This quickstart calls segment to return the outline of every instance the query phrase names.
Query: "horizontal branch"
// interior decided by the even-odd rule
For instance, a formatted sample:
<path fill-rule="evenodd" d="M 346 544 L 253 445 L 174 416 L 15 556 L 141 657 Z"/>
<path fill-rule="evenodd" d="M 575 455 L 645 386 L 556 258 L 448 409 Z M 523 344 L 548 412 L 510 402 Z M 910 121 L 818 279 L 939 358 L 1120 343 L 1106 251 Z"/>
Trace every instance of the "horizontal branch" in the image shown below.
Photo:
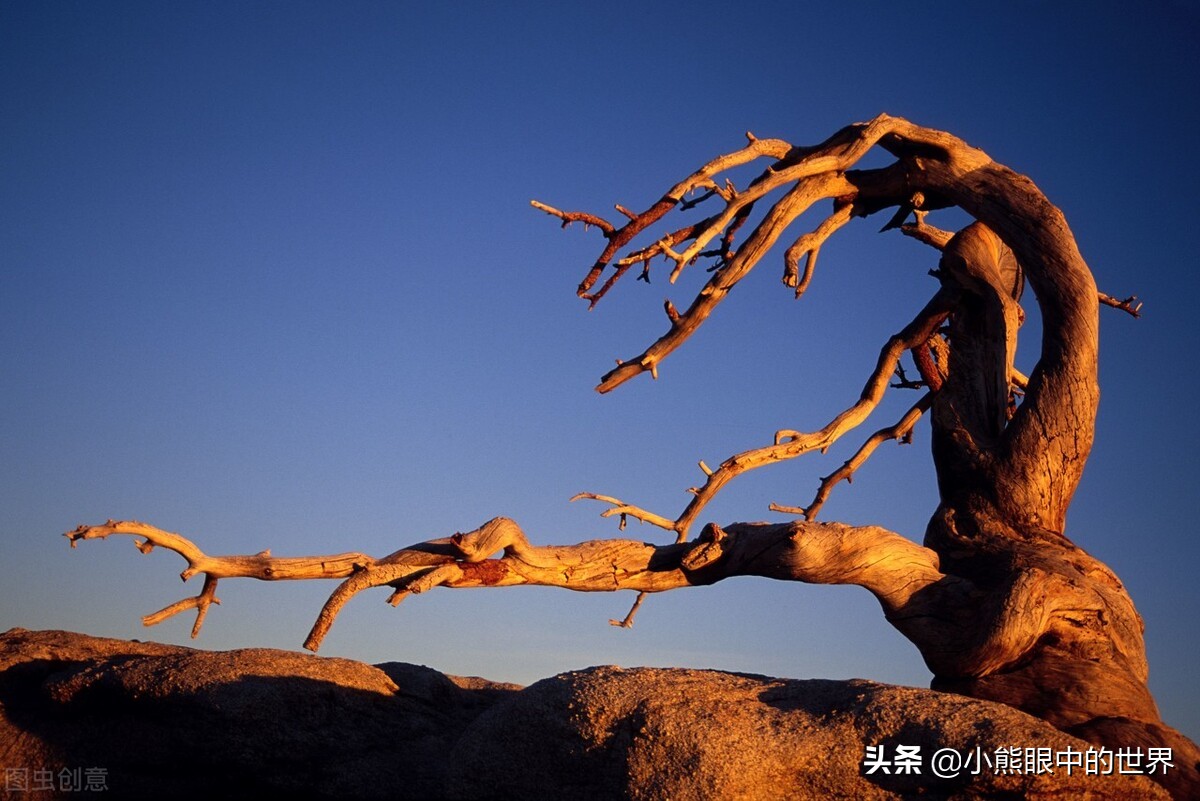
<path fill-rule="evenodd" d="M 565 212 L 535 200 L 531 200 L 531 206 L 562 220 L 562 227 L 567 228 L 572 222 L 581 222 L 586 230 L 589 226 L 595 226 L 607 236 L 611 236 L 615 230 L 613 225 L 604 219 L 586 212 Z"/>
<path fill-rule="evenodd" d="M 734 576 L 755 576 L 823 584 L 856 584 L 871 590 L 890 613 L 904 608 L 916 595 L 944 580 L 934 553 L 894 533 L 877 527 L 854 527 L 836 523 L 734 524 L 725 529 L 710 524 L 695 542 L 660 546 L 632 540 L 594 540 L 571 545 L 533 546 L 515 521 L 497 517 L 472 532 L 419 543 L 379 559 L 350 554 L 282 559 L 267 555 L 208 557 L 188 539 L 140 522 L 111 522 L 66 533 L 73 543 L 120 534 L 144 537 L 147 543 L 181 553 L 190 564 L 203 565 L 209 569 L 203 594 L 211 595 L 217 578 L 239 576 L 266 580 L 346 577 L 325 603 L 304 645 L 315 652 L 345 603 L 364 589 L 382 586 L 394 587 L 390 602 L 438 587 L 458 589 L 523 585 L 551 586 L 590 593 L 629 590 L 649 593 L 709 584 Z M 143 621 L 149 625 L 200 604 L 187 599 Z"/>
<path fill-rule="evenodd" d="M 98 526 L 81 526 L 64 534 L 74 549 L 81 540 L 104 539 L 112 535 L 125 535 L 143 538 L 134 545 L 143 553 L 149 553 L 156 546 L 177 553 L 187 561 L 189 567 L 180 574 L 183 582 L 202 572 L 216 578 L 243 577 L 269 581 L 282 580 L 299 580 L 342 577 L 375 561 L 363 553 L 351 552 L 332 555 L 276 558 L 266 551 L 253 555 L 211 556 L 204 553 L 191 541 L 181 536 L 138 521 L 110 521 Z"/>
<path fill-rule="evenodd" d="M 1140 312 L 1143 305 L 1141 301 L 1135 296 L 1130 296 L 1124 299 L 1118 299 L 1110 296 L 1102 292 L 1098 292 L 1098 299 L 1101 304 L 1121 310 L 1126 312 L 1135 318 L 1140 317 Z"/>
<path fill-rule="evenodd" d="M 188 539 L 141 522 L 108 520 L 105 524 L 96 526 L 83 525 L 64 534 L 74 549 L 79 541 L 106 538 L 113 535 L 126 535 L 142 538 L 134 543 L 141 553 L 149 553 L 157 546 L 177 553 L 187 561 L 188 566 L 180 575 L 181 580 L 186 581 L 198 574 L 205 574 L 205 582 L 199 595 L 183 599 L 143 618 L 143 625 L 150 627 L 189 609 L 197 609 L 197 616 L 191 633 L 192 639 L 198 636 L 210 604 L 220 603 L 215 594 L 218 580 L 222 578 L 252 578 L 267 581 L 336 578 L 347 576 L 372 564 L 373 558 L 355 552 L 324 556 L 278 558 L 265 551 L 254 555 L 208 556 Z"/>
<path fill-rule="evenodd" d="M 439 587 L 458 589 L 526 585 L 549 586 L 584 592 L 633 591 L 651 593 L 709 584 L 740 575 L 819 584 L 850 584 L 864 587 L 877 597 L 889 621 L 916 644 L 937 676 L 983 675 L 1020 658 L 1056 620 L 1111 603 L 1094 597 L 1096 588 L 1090 584 L 1051 589 L 1047 577 L 1062 572 L 1051 563 L 1064 559 L 1072 564 L 1088 557 L 1064 541 L 1065 554 L 1039 550 L 1043 570 L 1024 571 L 1010 584 L 985 592 L 964 578 L 941 572 L 937 553 L 880 527 L 798 521 L 780 524 L 738 523 L 723 528 L 710 523 L 695 541 L 661 546 L 625 539 L 593 540 L 570 545 L 534 546 L 517 524 L 506 518 L 495 518 L 472 532 L 418 543 L 376 560 L 359 554 L 279 558 L 265 552 L 253 555 L 209 557 L 190 540 L 143 523 L 110 521 L 100 526 L 83 526 L 66 534 L 72 543 L 119 534 L 141 537 L 140 550 L 163 547 L 181 554 L 190 564 L 206 569 L 204 590 L 142 620 L 148 626 L 187 609 L 198 609 L 195 637 L 214 594 L 218 577 L 250 577 L 262 580 L 345 578 L 326 601 L 304 645 L 315 652 L 343 606 L 361 590 L 390 585 L 392 602 Z M 1128 604 L 1128 596 L 1118 593 L 1115 600 Z M 980 619 L 999 622 L 980 628 Z"/>
<path fill-rule="evenodd" d="M 650 593 L 709 584 L 734 576 L 757 576 L 808 583 L 861 585 L 876 595 L 887 610 L 903 608 L 915 594 L 945 578 L 937 569 L 936 554 L 896 534 L 876 527 L 853 527 L 835 523 L 736 524 L 724 529 L 710 525 L 695 542 L 660 546 L 634 540 L 596 540 L 561 546 L 532 546 L 516 522 L 497 517 L 474 531 L 450 538 L 460 557 L 431 569 L 378 563 L 351 577 L 333 594 L 304 645 L 315 652 L 338 611 L 351 596 L 371 586 L 393 585 L 401 598 L 439 586 L 455 589 L 525 585 L 550 586 L 585 592 L 636 591 Z M 502 552 L 500 559 L 487 558 Z"/>

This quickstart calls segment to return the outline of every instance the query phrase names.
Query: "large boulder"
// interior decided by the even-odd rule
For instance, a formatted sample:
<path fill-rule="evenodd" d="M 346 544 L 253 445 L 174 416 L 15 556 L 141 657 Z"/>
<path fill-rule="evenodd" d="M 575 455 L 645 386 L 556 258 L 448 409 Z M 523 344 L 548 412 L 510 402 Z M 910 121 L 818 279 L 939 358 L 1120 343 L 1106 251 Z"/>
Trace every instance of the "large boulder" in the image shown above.
<path fill-rule="evenodd" d="M 469 722 L 498 698 L 518 688 L 479 680 L 458 680 L 424 667 L 393 663 L 376 667 L 352 661 L 270 649 L 211 652 L 181 647 L 106 639 L 55 631 L 32 632 L 14 629 L 0 637 L 0 776 L 23 770 L 32 790 L 35 770 L 51 770 L 55 789 L 64 789 L 58 772 L 100 767 L 111 798 L 233 798 L 428 799 L 443 796 L 450 750 Z M 47 798 L 20 790 L 9 790 L 11 799 Z"/>
<path fill-rule="evenodd" d="M 948 694 L 865 681 L 792 680 L 705 670 L 599 667 L 542 680 L 481 715 L 459 740 L 451 788 L 457 798 L 671 799 L 677 801 L 708 799 L 1084 798 L 1093 799 L 1167 798 L 1167 794 L 1145 776 L 1086 775 L 1084 770 L 1025 771 L 1025 748 L 1046 749 L 1045 754 L 1086 753 L 1091 746 L 1011 707 Z M 934 754 L 945 749 L 959 755 L 958 775 L 941 778 L 932 774 Z M 896 759 L 897 746 L 918 747 L 920 773 L 904 772 Z M 878 747 L 879 766 L 869 773 L 863 762 L 867 746 Z M 953 773 L 954 757 L 948 756 L 940 772 Z M 997 752 L 1016 760 L 999 768 Z"/>
<path fill-rule="evenodd" d="M 285 651 L 257 649 L 224 652 L 15 629 L 0 636 L 0 775 L 5 776 L 5 798 L 52 798 L 88 767 L 114 798 L 210 798 L 493 799 L 928 798 L 1167 798 L 1146 776 L 998 772 L 987 764 L 946 779 L 931 775 L 931 757 L 940 749 L 988 756 L 1013 747 L 1086 752 L 1090 746 L 1006 706 L 928 691 L 860 681 L 786 680 L 713 671 L 602 667 L 556 676 L 526 688 L 443 675 L 428 668 L 397 663 L 376 666 Z M 919 773 L 899 772 L 894 758 L 899 745 L 919 747 Z M 878 745 L 891 773 L 863 768 L 866 747 Z M 33 793 L 34 776 L 57 792 Z M 23 776 L 29 790 L 10 786 Z"/>

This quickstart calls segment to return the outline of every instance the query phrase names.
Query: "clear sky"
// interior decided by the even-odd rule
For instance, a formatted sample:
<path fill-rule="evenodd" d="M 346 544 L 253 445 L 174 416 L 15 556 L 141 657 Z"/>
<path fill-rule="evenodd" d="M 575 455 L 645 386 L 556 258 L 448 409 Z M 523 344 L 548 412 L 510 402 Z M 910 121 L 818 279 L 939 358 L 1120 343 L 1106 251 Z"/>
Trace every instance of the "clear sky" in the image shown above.
<path fill-rule="evenodd" d="M 824 249 L 812 291 L 798 304 L 779 283 L 782 254 L 770 254 L 691 341 L 663 364 L 657 383 L 643 375 L 606 397 L 591 389 L 616 358 L 631 358 L 664 330 L 663 295 L 683 307 L 705 278 L 698 270 L 675 285 L 624 282 L 591 314 L 573 291 L 602 242 L 596 232 L 562 231 L 528 200 L 609 214 L 614 201 L 640 209 L 713 155 L 740 147 L 744 130 L 806 144 L 883 111 L 953 132 L 1031 178 L 1064 210 L 1103 291 L 1144 297 L 1142 321 L 1110 310 L 1102 316 L 1102 402 L 1096 447 L 1071 513 L 1068 534 L 1121 575 L 1145 619 L 1153 690 L 1168 722 L 1200 738 L 1200 696 L 1195 689 L 1200 593 L 1197 518 L 1197 244 L 1198 16 L 1191 3 L 677 4 L 0 2 L 0 624 L 187 643 L 190 615 L 144 630 L 138 618 L 199 589 L 177 581 L 183 561 L 168 552 L 141 556 L 126 537 L 68 550 L 62 530 L 111 518 L 137 518 L 190 537 L 210 553 L 383 553 L 508 514 L 542 544 L 618 535 L 596 505 L 566 503 L 579 490 L 613 494 L 674 518 L 700 476 L 696 463 L 767 442 L 776 428 L 816 428 L 857 395 L 882 343 L 932 294 L 935 253 L 869 220 L 848 226 Z M 859 677 L 922 686 L 930 679 L 915 649 L 888 625 L 866 591 L 742 579 L 650 598 L 631 631 L 608 627 L 633 597 L 524 588 L 428 593 L 392 610 L 383 590 L 358 596 L 340 616 L 321 652 L 374 662 L 399 660 L 520 683 L 592 664 L 701 666 L 795 677 Z M 919 541 L 936 501 L 925 423 L 910 447 L 887 446 L 827 504 L 823 518 L 884 525 Z M 298 647 L 333 584 L 229 581 L 197 644 L 206 648 Z M 853 435 L 831 452 L 738 478 L 704 515 L 718 521 L 773 519 L 768 503 L 802 504 L 859 442 Z M 891 423 L 913 396 L 897 393 L 866 429 Z M 626 535 L 666 541 L 657 530 L 632 524 Z M 1028 367 L 1037 342 L 1027 330 L 1021 363 Z"/>

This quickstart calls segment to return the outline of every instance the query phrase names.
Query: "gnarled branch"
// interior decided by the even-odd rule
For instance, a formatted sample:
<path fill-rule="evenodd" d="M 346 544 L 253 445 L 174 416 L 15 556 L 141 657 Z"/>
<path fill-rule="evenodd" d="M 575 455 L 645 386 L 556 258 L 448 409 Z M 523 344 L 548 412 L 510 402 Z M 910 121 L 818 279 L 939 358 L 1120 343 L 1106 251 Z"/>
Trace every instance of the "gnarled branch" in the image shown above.
<path fill-rule="evenodd" d="M 109 521 L 101 526 L 83 526 L 67 534 L 73 546 L 79 541 L 121 534 L 144 537 L 149 542 L 179 553 L 192 565 L 201 565 L 209 580 L 236 576 L 268 580 L 346 578 L 328 599 L 304 645 L 315 651 L 346 602 L 365 589 L 389 585 L 395 589 L 390 600 L 440 587 L 455 589 L 523 585 L 553 586 L 583 592 L 627 590 L 650 593 L 710 584 L 733 576 L 750 575 L 815 583 L 857 584 L 871 590 L 888 609 L 899 610 L 918 593 L 946 578 L 937 569 L 937 555 L 896 534 L 877 527 L 855 527 L 834 523 L 739 524 L 723 529 L 709 525 L 696 542 L 659 546 L 631 540 L 597 540 L 559 546 L 533 546 L 518 525 L 507 518 L 495 518 L 474 531 L 414 545 L 377 560 L 356 553 L 327 557 L 280 558 L 267 555 L 208 557 L 190 540 L 143 523 Z"/>
<path fill-rule="evenodd" d="M 602 516 L 628 515 L 674 532 L 679 543 L 685 541 L 692 526 L 704 508 L 728 482 L 741 474 L 766 465 L 792 459 L 815 450 L 825 450 L 847 432 L 861 424 L 879 404 L 888 386 L 888 381 L 905 350 L 913 349 L 927 342 L 952 308 L 955 294 L 947 290 L 940 290 L 926 305 L 924 309 L 899 333 L 890 338 L 881 350 L 877 363 L 861 393 L 858 401 L 837 415 L 823 428 L 807 433 L 791 430 L 782 430 L 776 433 L 775 442 L 771 445 L 742 452 L 728 458 L 715 470 L 704 469 L 706 480 L 701 486 L 690 489 L 694 497 L 678 518 L 674 521 L 611 497 L 586 493 L 575 496 L 605 501 L 613 505 Z"/>
<path fill-rule="evenodd" d="M 210 604 L 219 602 L 214 595 L 220 578 L 248 577 L 266 581 L 335 578 L 346 576 L 370 566 L 374 560 L 363 554 L 355 552 L 324 556 L 281 558 L 271 556 L 269 550 L 254 555 L 208 556 L 189 540 L 181 536 L 138 521 L 110 521 L 98 526 L 81 526 L 64 534 L 74 549 L 81 540 L 104 539 L 115 534 L 142 537 L 134 544 L 143 553 L 149 553 L 157 546 L 177 553 L 187 561 L 188 566 L 179 576 L 185 582 L 197 574 L 205 574 L 205 582 L 199 596 L 183 599 L 143 618 L 144 625 L 151 626 L 189 609 L 197 608 L 197 616 L 191 636 L 198 636 Z"/>
<path fill-rule="evenodd" d="M 801 515 L 807 520 L 814 520 L 835 485 L 844 480 L 851 483 L 855 471 L 863 465 L 878 446 L 886 441 L 896 440 L 909 441 L 914 427 L 923 414 L 927 412 L 932 404 L 933 392 L 928 390 L 905 414 L 897 423 L 877 431 L 869 437 L 854 455 L 835 471 L 822 479 L 814 500 L 806 507 L 791 507 L 775 504 L 770 505 L 770 510 L 784 513 Z"/>

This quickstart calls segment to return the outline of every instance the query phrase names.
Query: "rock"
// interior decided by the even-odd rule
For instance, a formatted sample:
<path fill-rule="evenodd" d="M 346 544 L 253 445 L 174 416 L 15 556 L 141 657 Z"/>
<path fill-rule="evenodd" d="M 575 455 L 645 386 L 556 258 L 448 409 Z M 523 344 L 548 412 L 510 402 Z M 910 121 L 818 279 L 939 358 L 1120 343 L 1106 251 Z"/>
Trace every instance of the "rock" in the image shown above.
<path fill-rule="evenodd" d="M 57 631 L 32 632 L 15 629 L 0 636 L 0 768 L 29 771 L 44 770 L 103 768 L 111 798 L 263 798 L 428 799 L 444 795 L 446 756 L 471 719 L 515 687 L 472 679 L 459 681 L 424 667 L 394 663 L 377 668 L 361 663 L 278 650 L 253 649 L 222 652 L 104 639 Z M 8 797 L 28 799 L 31 794 L 15 790 Z"/>
<path fill-rule="evenodd" d="M 686 799 L 969 798 L 1167 798 L 1166 792 L 1143 776 L 996 774 L 992 769 L 942 780 L 930 775 L 929 759 L 941 748 L 988 754 L 1013 746 L 1086 751 L 1090 746 L 1012 708 L 958 696 L 865 681 L 789 680 L 703 670 L 599 667 L 542 680 L 480 716 L 458 742 L 451 791 L 456 798 L 469 798 Z M 922 774 L 863 774 L 864 746 L 883 745 L 890 760 L 897 745 L 920 746 Z"/>
<path fill-rule="evenodd" d="M 27 772 L 100 767 L 111 798 L 390 798 L 521 799 L 900 798 L 1167 798 L 1161 788 L 1143 776 L 997 774 L 993 769 L 942 780 L 930 775 L 930 756 L 940 748 L 989 754 L 1010 746 L 1086 751 L 1090 746 L 1007 706 L 929 691 L 860 681 L 788 680 L 713 671 L 602 667 L 556 676 L 526 688 L 447 676 L 425 667 L 396 663 L 376 666 L 285 651 L 254 649 L 224 652 L 15 629 L 0 636 L 0 770 Z M 898 745 L 920 746 L 922 774 L 863 774 L 864 747 L 882 744 L 889 760 Z M 7 799 L 49 798 L 54 794 L 9 790 Z"/>

